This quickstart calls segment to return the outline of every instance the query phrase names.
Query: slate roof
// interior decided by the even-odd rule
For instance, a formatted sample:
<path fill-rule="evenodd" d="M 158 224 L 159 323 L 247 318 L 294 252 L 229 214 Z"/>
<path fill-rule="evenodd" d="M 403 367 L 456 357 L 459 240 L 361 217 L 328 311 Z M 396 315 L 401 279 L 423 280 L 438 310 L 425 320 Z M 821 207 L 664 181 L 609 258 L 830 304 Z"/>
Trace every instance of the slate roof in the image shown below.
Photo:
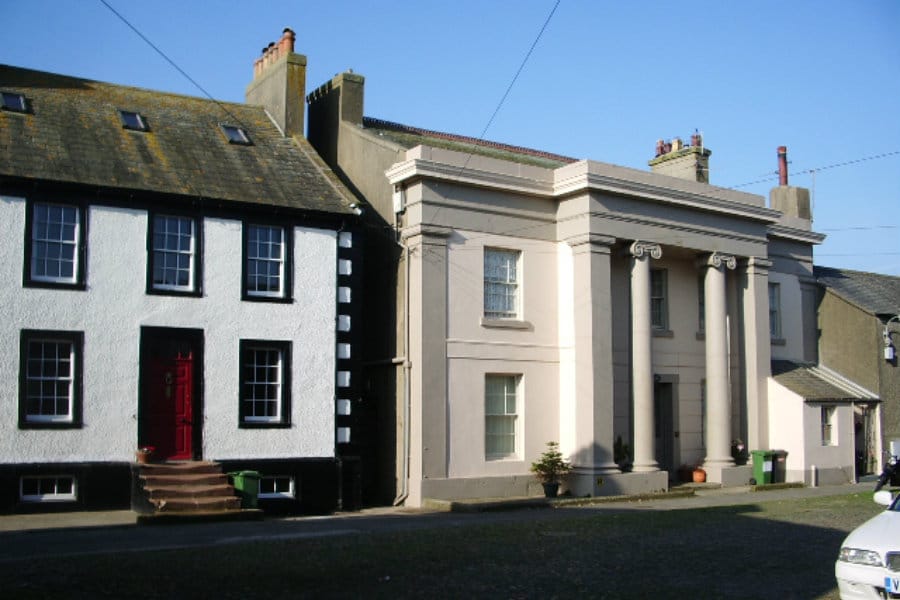
<path fill-rule="evenodd" d="M 25 94 L 29 109 L 26 114 L 0 110 L 0 179 L 48 180 L 110 189 L 147 191 L 328 213 L 350 214 L 351 197 L 305 139 L 284 138 L 262 107 L 216 101 L 112 84 L 8 66 L 0 64 L 0 91 Z M 148 121 L 148 133 L 123 129 L 119 109 L 140 113 Z M 254 144 L 249 146 L 230 144 L 221 130 L 220 123 L 242 126 Z"/>
<path fill-rule="evenodd" d="M 431 130 L 418 128 L 370 117 L 363 117 L 363 127 L 374 134 L 387 139 L 407 149 L 420 145 L 447 149 L 542 167 L 555 168 L 579 161 L 579 159 L 533 149 Z"/>
<path fill-rule="evenodd" d="M 813 271 L 818 282 L 849 302 L 874 315 L 891 315 L 900 314 L 900 277 L 891 276 L 867 272 L 816 266 Z"/>
<path fill-rule="evenodd" d="M 831 370 L 816 364 L 791 361 L 787 360 L 774 360 L 771 362 L 772 376 L 777 382 L 802 397 L 807 401 L 829 402 L 852 401 L 869 401 L 878 400 L 878 395 L 860 386 Z"/>

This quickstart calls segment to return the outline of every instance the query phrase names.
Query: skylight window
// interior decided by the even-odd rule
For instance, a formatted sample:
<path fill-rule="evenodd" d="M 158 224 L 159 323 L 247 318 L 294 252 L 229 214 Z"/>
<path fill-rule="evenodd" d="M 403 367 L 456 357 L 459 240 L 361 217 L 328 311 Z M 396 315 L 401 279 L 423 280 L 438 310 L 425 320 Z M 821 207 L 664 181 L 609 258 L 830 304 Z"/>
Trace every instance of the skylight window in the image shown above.
<path fill-rule="evenodd" d="M 232 125 L 222 124 L 221 128 L 228 140 L 230 144 L 251 145 L 252 143 L 246 133 L 242 128 Z"/>
<path fill-rule="evenodd" d="M 2 109 L 15 112 L 27 112 L 27 104 L 24 95 L 10 92 L 2 92 Z"/>
<path fill-rule="evenodd" d="M 121 110 L 119 111 L 123 128 L 139 131 L 148 131 L 148 127 L 146 119 L 143 116 L 136 112 Z"/>

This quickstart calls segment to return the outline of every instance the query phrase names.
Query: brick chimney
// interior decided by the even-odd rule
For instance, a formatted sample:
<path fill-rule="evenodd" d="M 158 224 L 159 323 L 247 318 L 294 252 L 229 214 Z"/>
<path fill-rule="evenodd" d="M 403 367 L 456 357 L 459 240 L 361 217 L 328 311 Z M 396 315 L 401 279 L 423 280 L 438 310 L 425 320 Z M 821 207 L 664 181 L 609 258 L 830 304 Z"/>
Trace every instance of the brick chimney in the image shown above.
<path fill-rule="evenodd" d="M 691 138 L 690 145 L 685 147 L 681 138 L 675 137 L 669 143 L 661 139 L 656 142 L 656 157 L 648 162 L 652 172 L 709 184 L 709 158 L 711 151 L 703 146 L 703 140 L 701 134 L 695 131 Z"/>
<path fill-rule="evenodd" d="M 770 190 L 770 207 L 781 212 L 786 216 L 799 218 L 808 221 L 812 220 L 810 204 L 810 193 L 807 188 L 788 186 L 787 149 L 784 145 L 777 148 L 778 164 L 779 186 Z"/>
<path fill-rule="evenodd" d="M 289 28 L 285 28 L 282 36 L 278 42 L 272 42 L 262 50 L 261 56 L 254 61 L 252 82 L 246 87 L 245 98 L 247 103 L 263 106 L 282 130 L 286 136 L 302 136 L 304 132 L 305 88 L 307 57 L 294 52 L 295 33 Z"/>

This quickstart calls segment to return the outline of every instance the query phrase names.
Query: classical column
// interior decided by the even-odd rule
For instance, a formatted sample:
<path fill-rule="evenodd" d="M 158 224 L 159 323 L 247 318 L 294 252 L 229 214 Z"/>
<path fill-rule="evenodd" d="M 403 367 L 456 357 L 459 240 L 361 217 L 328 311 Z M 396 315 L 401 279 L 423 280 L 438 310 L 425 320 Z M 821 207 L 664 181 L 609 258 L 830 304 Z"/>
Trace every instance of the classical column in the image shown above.
<path fill-rule="evenodd" d="M 725 274 L 725 268 L 732 270 L 737 266 L 735 256 L 714 252 L 705 262 L 706 271 L 704 283 L 705 293 L 706 404 L 706 448 L 707 454 L 704 465 L 708 467 L 719 468 L 735 464 L 731 455 L 731 403 L 728 372 L 728 343 Z"/>
<path fill-rule="evenodd" d="M 633 467 L 634 472 L 658 471 L 658 465 L 655 456 L 654 410 L 652 359 L 651 303 L 649 258 L 659 259 L 663 255 L 659 244 L 637 241 L 630 246 L 631 256 L 632 355 L 633 422 L 634 430 L 632 442 L 634 450 Z"/>

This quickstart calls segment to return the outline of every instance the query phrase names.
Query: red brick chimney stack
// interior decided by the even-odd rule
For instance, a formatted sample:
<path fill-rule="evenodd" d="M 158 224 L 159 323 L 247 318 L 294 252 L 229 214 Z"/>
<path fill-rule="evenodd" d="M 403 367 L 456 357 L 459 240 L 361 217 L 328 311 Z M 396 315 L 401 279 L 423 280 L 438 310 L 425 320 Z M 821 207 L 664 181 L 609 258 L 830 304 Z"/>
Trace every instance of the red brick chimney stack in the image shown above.
<path fill-rule="evenodd" d="M 276 62 L 282 57 L 294 52 L 295 34 L 290 28 L 285 28 L 282 36 L 278 42 L 270 42 L 261 52 L 261 56 L 254 61 L 254 79 L 260 76 L 268 67 Z"/>

